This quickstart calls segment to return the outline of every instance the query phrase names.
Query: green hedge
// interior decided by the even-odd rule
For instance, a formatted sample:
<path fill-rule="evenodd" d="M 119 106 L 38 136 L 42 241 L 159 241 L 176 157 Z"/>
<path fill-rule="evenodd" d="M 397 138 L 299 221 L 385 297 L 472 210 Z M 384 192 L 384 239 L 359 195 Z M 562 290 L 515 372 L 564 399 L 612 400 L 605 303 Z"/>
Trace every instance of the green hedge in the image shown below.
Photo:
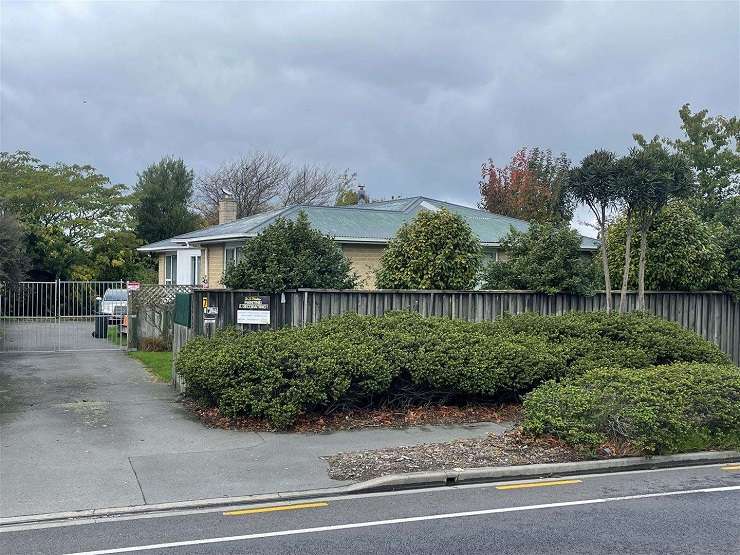
<path fill-rule="evenodd" d="M 641 369 L 593 369 L 582 375 L 567 378 L 559 382 L 551 381 L 539 386 L 525 398 L 523 429 L 536 435 L 552 434 L 574 444 L 592 448 L 607 442 L 630 445 L 644 453 L 667 453 L 716 448 L 740 448 L 740 367 L 728 365 L 690 363 L 680 363 Z"/>
<path fill-rule="evenodd" d="M 553 317 L 526 315 L 504 318 L 492 323 L 474 323 L 438 318 L 424 318 L 415 313 L 398 312 L 375 318 L 348 314 L 302 328 L 241 334 L 234 330 L 221 331 L 212 339 L 198 338 L 190 341 L 178 355 L 177 369 L 187 382 L 189 394 L 217 406 L 227 415 L 249 415 L 266 418 L 279 427 L 289 426 L 300 413 L 338 407 L 375 405 L 391 400 L 410 402 L 415 399 L 498 398 L 526 393 L 546 380 L 580 373 L 595 367 L 617 364 L 636 368 L 679 361 L 728 363 L 726 356 L 711 344 L 673 324 L 647 315 L 607 315 L 603 313 L 584 313 Z"/>

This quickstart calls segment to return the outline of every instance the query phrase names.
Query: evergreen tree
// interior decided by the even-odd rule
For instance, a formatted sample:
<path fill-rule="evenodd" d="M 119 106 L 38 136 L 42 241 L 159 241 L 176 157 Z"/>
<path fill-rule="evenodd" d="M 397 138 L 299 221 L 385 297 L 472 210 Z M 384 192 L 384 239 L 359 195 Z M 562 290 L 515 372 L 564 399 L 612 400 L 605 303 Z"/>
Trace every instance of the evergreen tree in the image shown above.
<path fill-rule="evenodd" d="M 151 165 L 138 175 L 138 180 L 134 190 L 134 197 L 132 212 L 135 222 L 135 233 L 146 243 L 152 243 L 196 229 L 199 222 L 198 217 L 189 209 L 193 193 L 193 173 L 182 160 L 166 157 L 159 162 Z"/>

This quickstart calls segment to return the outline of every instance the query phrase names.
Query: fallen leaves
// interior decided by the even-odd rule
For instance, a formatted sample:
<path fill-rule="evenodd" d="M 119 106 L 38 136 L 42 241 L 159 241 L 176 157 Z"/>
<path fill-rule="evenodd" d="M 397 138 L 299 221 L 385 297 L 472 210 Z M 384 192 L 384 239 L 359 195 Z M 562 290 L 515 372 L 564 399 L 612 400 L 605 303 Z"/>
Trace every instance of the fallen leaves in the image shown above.
<path fill-rule="evenodd" d="M 343 453 L 323 458 L 329 463 L 329 477 L 338 480 L 365 480 L 390 474 L 426 471 L 458 470 L 469 468 L 578 461 L 590 458 L 587 453 L 581 452 L 552 437 L 534 438 L 523 434 L 517 429 L 501 435 L 491 434 L 482 438 L 464 439 L 443 443 L 432 443 L 413 446 Z"/>
<path fill-rule="evenodd" d="M 380 408 L 372 409 L 355 409 L 328 414 L 309 414 L 301 415 L 292 427 L 282 431 L 297 432 L 321 433 L 333 431 L 372 428 L 401 428 L 426 425 L 449 425 L 485 422 L 511 422 L 519 419 L 521 405 L 515 404 L 496 405 L 486 404 L 472 404 L 464 406 L 432 405 L 413 407 L 402 409 Z M 190 400 L 185 400 L 183 404 L 207 426 L 217 428 L 250 431 L 277 431 L 267 420 L 250 417 L 229 418 L 221 414 L 218 408 L 202 406 Z"/>

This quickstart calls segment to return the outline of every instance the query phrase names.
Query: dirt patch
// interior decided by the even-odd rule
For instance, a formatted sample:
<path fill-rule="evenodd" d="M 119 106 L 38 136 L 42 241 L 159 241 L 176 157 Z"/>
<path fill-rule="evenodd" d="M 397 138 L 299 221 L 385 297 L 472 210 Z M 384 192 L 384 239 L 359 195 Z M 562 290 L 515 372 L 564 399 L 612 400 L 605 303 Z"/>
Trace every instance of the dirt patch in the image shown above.
<path fill-rule="evenodd" d="M 314 414 L 302 415 L 292 427 L 282 431 L 320 433 L 324 432 L 370 428 L 402 428 L 426 425 L 452 425 L 485 422 L 509 422 L 519 420 L 521 405 L 516 404 L 496 405 L 481 404 L 462 406 L 434 406 L 412 407 L 405 409 L 358 409 L 333 413 L 328 415 Z M 248 431 L 277 431 L 270 423 L 262 419 L 247 417 L 230 418 L 222 415 L 217 408 L 202 406 L 190 400 L 183 400 L 184 404 L 206 426 L 225 429 L 232 429 Z"/>
<path fill-rule="evenodd" d="M 107 427 L 110 423 L 110 403 L 106 401 L 79 400 L 74 402 L 55 405 L 57 407 L 63 409 L 64 412 L 72 412 L 85 425 L 91 427 Z"/>
<path fill-rule="evenodd" d="M 501 435 L 491 434 L 482 438 L 465 439 L 444 443 L 432 443 L 413 446 L 343 453 L 323 458 L 329 463 L 329 477 L 338 480 L 366 480 L 390 474 L 429 471 L 460 470 L 466 468 L 580 461 L 594 458 L 592 454 L 577 450 L 554 438 L 534 438 L 524 435 L 517 429 Z M 618 455 L 615 451 L 608 449 L 597 454 L 600 459 Z"/>

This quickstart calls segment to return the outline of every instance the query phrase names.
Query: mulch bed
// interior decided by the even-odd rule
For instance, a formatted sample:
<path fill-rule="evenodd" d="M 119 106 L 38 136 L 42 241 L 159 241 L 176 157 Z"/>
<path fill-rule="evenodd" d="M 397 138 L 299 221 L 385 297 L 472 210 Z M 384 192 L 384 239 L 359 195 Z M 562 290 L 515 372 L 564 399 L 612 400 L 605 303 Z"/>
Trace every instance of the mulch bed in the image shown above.
<path fill-rule="evenodd" d="M 412 407 L 401 409 L 382 408 L 376 409 L 356 409 L 328 414 L 303 414 L 291 428 L 281 431 L 319 433 L 368 428 L 401 428 L 426 425 L 450 425 L 486 422 L 509 422 L 519 420 L 521 406 L 517 404 L 494 405 L 476 404 L 477 405 L 455 406 L 435 405 Z M 182 402 L 207 427 L 248 431 L 278 431 L 266 420 L 248 417 L 229 418 L 221 414 L 217 408 L 203 406 L 187 399 Z"/>
<path fill-rule="evenodd" d="M 517 429 L 501 435 L 491 434 L 481 438 L 463 439 L 445 443 L 432 443 L 413 446 L 343 453 L 323 458 L 329 463 L 329 477 L 338 480 L 365 480 L 390 474 L 426 471 L 447 471 L 481 467 L 581 461 L 593 458 L 592 454 L 577 450 L 554 438 L 535 438 L 527 436 Z M 597 453 L 597 458 L 606 458 L 621 455 L 615 448 L 604 448 Z"/>

